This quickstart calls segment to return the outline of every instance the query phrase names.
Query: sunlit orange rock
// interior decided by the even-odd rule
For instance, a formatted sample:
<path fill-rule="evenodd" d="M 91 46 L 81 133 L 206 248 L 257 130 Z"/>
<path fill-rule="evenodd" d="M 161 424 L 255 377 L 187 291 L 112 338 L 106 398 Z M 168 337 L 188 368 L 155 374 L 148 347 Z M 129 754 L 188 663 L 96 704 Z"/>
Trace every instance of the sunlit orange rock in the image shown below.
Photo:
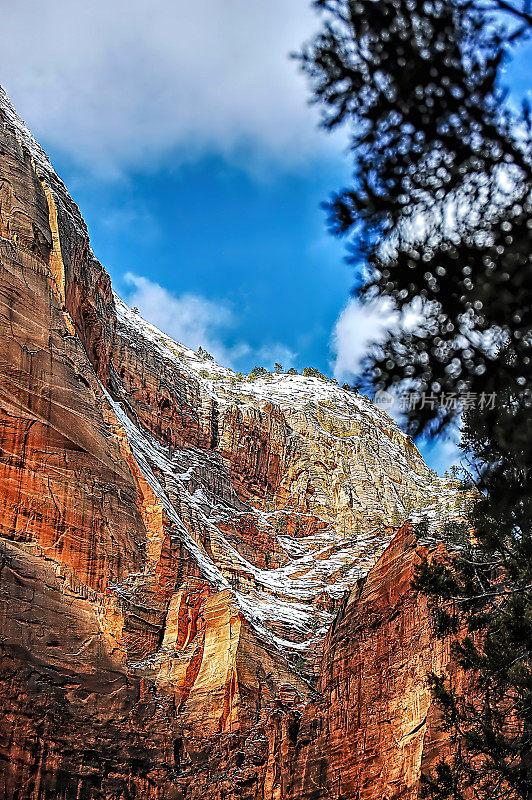
<path fill-rule="evenodd" d="M 402 521 L 424 509 L 434 524 L 456 506 L 456 494 L 428 469 L 409 438 L 365 397 L 346 391 L 326 379 L 287 375 L 242 376 L 173 341 L 114 296 L 108 275 L 92 253 L 84 220 L 46 157 L 0 91 L 0 800 L 297 800 L 414 798 L 421 770 L 432 764 L 441 744 L 426 682 L 426 671 L 446 668 L 448 649 L 432 640 L 426 602 L 411 590 L 412 571 L 427 548 Z"/>

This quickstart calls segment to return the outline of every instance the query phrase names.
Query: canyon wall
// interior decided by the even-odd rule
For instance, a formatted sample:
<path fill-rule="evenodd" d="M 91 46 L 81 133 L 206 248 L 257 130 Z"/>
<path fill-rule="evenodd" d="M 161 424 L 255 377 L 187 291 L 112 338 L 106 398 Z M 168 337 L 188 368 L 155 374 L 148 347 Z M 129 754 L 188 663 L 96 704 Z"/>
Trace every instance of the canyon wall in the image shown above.
<path fill-rule="evenodd" d="M 415 797 L 420 773 L 437 753 L 437 735 L 425 677 L 427 669 L 445 669 L 448 651 L 431 640 L 427 604 L 409 588 L 415 562 L 437 547 L 434 538 L 419 543 L 406 518 L 425 513 L 435 537 L 439 519 L 457 511 L 457 492 L 429 470 L 410 439 L 366 398 L 325 379 L 295 375 L 241 376 L 176 342 L 144 320 L 113 293 L 108 275 L 94 256 L 80 212 L 45 156 L 0 88 L 0 606 L 0 798 L 7 800 L 124 800 L 352 798 L 375 800 Z"/>

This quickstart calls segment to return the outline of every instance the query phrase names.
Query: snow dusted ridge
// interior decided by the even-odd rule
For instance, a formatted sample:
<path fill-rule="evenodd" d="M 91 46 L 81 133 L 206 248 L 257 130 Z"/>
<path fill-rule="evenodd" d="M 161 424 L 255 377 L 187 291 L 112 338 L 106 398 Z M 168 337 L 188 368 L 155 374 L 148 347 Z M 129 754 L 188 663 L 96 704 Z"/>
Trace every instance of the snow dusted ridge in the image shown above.
<path fill-rule="evenodd" d="M 336 383 L 324 381 L 316 377 L 284 374 L 271 374 L 269 378 L 259 377 L 252 381 L 245 376 L 241 381 L 232 369 L 220 365 L 211 357 L 206 358 L 182 344 L 173 340 L 126 305 L 116 293 L 114 294 L 118 320 L 132 332 L 148 341 L 159 353 L 161 357 L 174 363 L 181 370 L 196 378 L 208 392 L 221 403 L 226 405 L 236 398 L 248 395 L 256 402 L 274 402 L 292 409 L 305 407 L 308 402 L 328 401 L 337 405 L 339 411 L 343 408 L 345 415 L 355 410 L 372 417 L 382 425 L 394 425 L 399 436 L 408 439 L 392 419 L 366 397 L 340 388 Z"/>
<path fill-rule="evenodd" d="M 55 172 L 46 153 L 34 138 L 25 124 L 18 114 L 2 86 L 0 86 L 0 106 L 4 120 L 15 133 L 20 142 L 29 152 L 33 160 L 36 169 L 47 175 L 53 174 L 56 180 L 60 181 Z M 66 188 L 61 182 L 65 194 L 69 194 Z"/>
<path fill-rule="evenodd" d="M 216 406 L 221 420 L 236 407 L 243 415 L 257 409 L 282 417 L 287 427 L 291 454 L 285 472 L 304 475 L 304 480 L 294 479 L 276 497 L 243 502 L 230 493 L 214 496 L 201 476 L 216 469 L 227 470 L 228 466 L 209 450 L 164 448 L 127 412 L 127 392 L 122 387 L 123 405 L 108 399 L 125 430 L 140 470 L 165 508 L 175 534 L 196 561 L 206 579 L 218 589 L 231 588 L 242 612 L 259 633 L 284 650 L 304 650 L 314 647 L 324 635 L 333 617 L 331 601 L 339 598 L 371 568 L 393 536 L 393 528 L 409 517 L 421 518 L 426 507 L 434 531 L 441 520 L 460 514 L 457 491 L 428 469 L 416 448 L 394 421 L 367 398 L 315 377 L 280 374 L 249 379 L 178 343 L 147 322 L 115 295 L 119 335 L 137 352 L 149 352 L 166 367 L 196 385 L 202 398 Z M 251 516 L 258 531 L 271 539 L 272 552 L 280 553 L 279 563 L 271 568 L 261 567 L 219 528 L 220 523 Z M 308 519 L 319 523 L 303 536 L 290 533 L 282 523 L 294 507 L 303 525 Z M 314 490 L 305 508 L 295 504 L 310 480 Z M 210 555 L 200 541 L 203 535 L 208 534 Z"/>
<path fill-rule="evenodd" d="M 20 144 L 29 154 L 38 177 L 45 182 L 46 186 L 52 191 L 55 203 L 63 222 L 67 220 L 74 230 L 81 236 L 88 241 L 88 232 L 86 224 L 77 205 L 70 195 L 65 185 L 55 171 L 46 153 L 35 139 L 24 122 L 18 114 L 2 86 L 0 84 L 0 124 L 4 124 L 13 131 Z"/>
<path fill-rule="evenodd" d="M 277 425 L 282 466 L 280 485 L 273 495 L 238 497 L 231 481 L 231 463 L 215 448 L 171 448 L 162 446 L 139 421 L 123 383 L 118 391 L 119 403 L 101 386 L 126 435 L 137 465 L 164 509 L 172 531 L 197 564 L 203 576 L 216 590 L 231 589 L 241 610 L 257 631 L 282 650 L 311 651 L 321 640 L 333 617 L 334 602 L 371 568 L 392 537 L 393 528 L 409 517 L 429 516 L 432 533 L 436 531 L 440 520 L 460 514 L 456 491 L 429 470 L 413 444 L 392 419 L 367 398 L 316 377 L 294 375 L 242 376 L 172 340 L 114 296 L 118 335 L 141 360 L 145 353 L 197 392 L 201 409 L 215 409 L 223 439 L 235 434 L 228 421 L 233 413 L 252 428 L 258 412 Z M 0 87 L 0 121 L 14 132 L 22 148 L 28 152 L 38 177 L 52 192 L 58 212 L 62 247 L 78 235 L 88 244 L 87 228 L 78 208 L 52 166 Z M 252 531 L 249 544 L 227 530 L 238 529 L 240 522 Z M 254 536 L 262 539 L 262 559 L 253 552 Z M 264 552 L 271 551 L 272 563 L 265 563 Z"/>

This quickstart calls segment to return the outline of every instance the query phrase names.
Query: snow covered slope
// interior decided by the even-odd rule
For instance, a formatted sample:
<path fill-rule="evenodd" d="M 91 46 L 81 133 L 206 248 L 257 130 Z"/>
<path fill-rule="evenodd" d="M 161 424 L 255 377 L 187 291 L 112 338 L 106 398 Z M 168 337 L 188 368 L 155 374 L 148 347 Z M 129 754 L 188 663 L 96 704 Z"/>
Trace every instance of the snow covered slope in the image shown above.
<path fill-rule="evenodd" d="M 334 603 L 376 562 L 400 524 L 411 515 L 421 519 L 426 509 L 433 522 L 459 515 L 458 492 L 428 468 L 410 439 L 389 416 L 365 397 L 319 377 L 281 374 L 243 376 L 216 363 L 208 354 L 194 352 L 161 332 L 115 296 L 119 333 L 125 351 L 135 351 L 138 360 L 168 375 L 180 389 L 170 388 L 170 405 L 177 402 L 183 385 L 194 388 L 196 409 L 202 410 L 212 447 L 162 446 L 139 420 L 139 391 L 117 375 L 119 387 L 114 409 L 124 425 L 132 450 L 144 475 L 167 509 L 176 534 L 198 562 L 202 572 L 217 588 L 232 587 L 242 611 L 258 630 L 284 648 L 311 650 L 321 640 L 332 618 Z M 250 479 L 246 458 L 255 447 L 257 428 L 263 432 L 259 443 L 268 461 L 274 452 L 278 466 L 274 479 L 269 480 L 267 463 L 261 474 L 260 457 Z M 219 471 L 218 489 L 212 490 L 212 476 Z M 212 417 L 216 418 L 216 436 L 212 439 Z"/>

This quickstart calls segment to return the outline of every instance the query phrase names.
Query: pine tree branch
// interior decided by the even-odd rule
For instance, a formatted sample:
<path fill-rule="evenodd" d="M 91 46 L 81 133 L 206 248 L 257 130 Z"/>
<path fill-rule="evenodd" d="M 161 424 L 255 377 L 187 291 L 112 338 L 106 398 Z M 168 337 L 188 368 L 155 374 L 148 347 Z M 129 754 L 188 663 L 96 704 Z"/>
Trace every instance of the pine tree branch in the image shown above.
<path fill-rule="evenodd" d="M 490 597 L 499 597 L 502 595 L 509 595 L 518 594 L 532 590 L 532 583 L 524 587 L 518 587 L 493 591 L 465 597 L 450 597 L 449 600 L 458 603 L 465 603 Z"/>

